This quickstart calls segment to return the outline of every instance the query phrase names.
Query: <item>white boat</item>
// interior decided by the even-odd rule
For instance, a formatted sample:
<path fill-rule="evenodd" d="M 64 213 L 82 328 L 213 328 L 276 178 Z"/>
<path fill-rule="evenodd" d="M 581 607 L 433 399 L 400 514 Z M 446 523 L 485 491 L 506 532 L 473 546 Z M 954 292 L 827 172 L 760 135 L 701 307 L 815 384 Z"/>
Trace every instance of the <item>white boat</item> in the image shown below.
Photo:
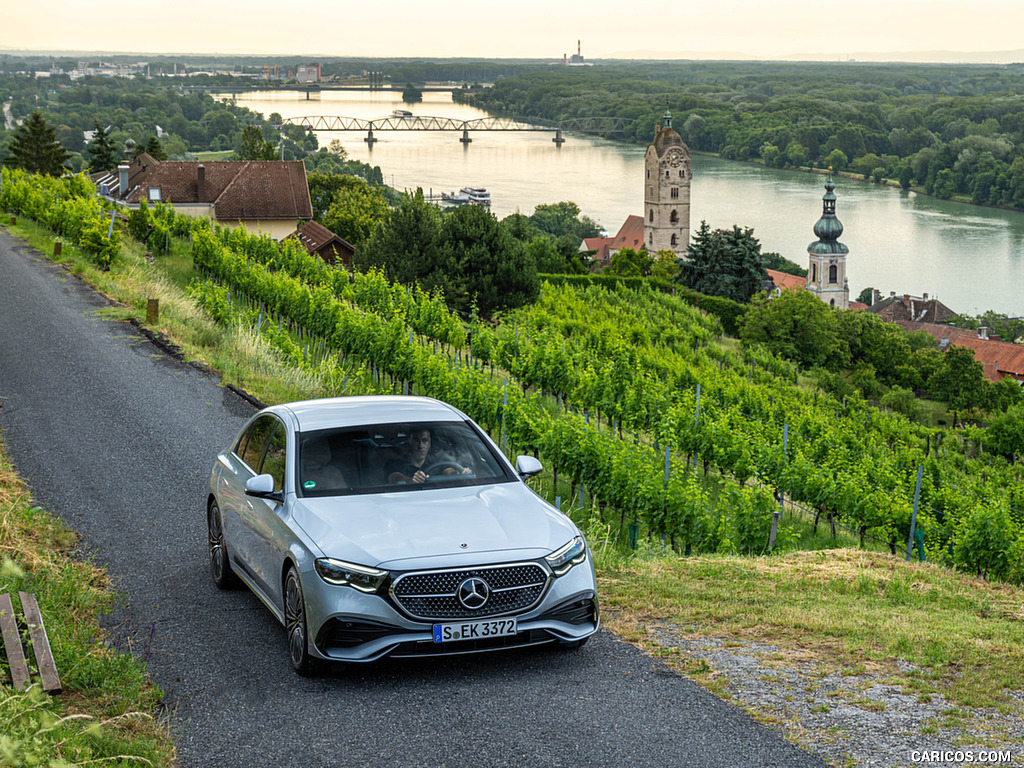
<path fill-rule="evenodd" d="M 465 187 L 460 190 L 460 194 L 466 196 L 468 204 L 491 205 L 491 200 L 489 192 L 485 188 Z"/>
<path fill-rule="evenodd" d="M 442 193 L 442 201 L 451 204 L 458 205 L 467 204 L 488 206 L 491 204 L 490 193 L 484 188 L 468 187 L 464 187 L 457 193 L 450 194 Z"/>
<path fill-rule="evenodd" d="M 392 116 L 401 118 L 412 117 L 413 115 L 412 111 L 401 109 L 396 109 L 392 111 Z"/>

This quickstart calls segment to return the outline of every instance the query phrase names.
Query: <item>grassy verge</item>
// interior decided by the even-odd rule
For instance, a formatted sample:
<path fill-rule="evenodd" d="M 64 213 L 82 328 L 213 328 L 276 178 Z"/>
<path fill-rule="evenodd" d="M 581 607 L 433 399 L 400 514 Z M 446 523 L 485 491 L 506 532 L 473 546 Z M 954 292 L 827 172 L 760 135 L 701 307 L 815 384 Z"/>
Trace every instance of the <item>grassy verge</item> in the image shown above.
<path fill-rule="evenodd" d="M 811 661 L 837 673 L 867 667 L 920 696 L 939 693 L 961 706 L 1002 708 L 1011 703 L 1006 692 L 1020 690 L 1024 676 L 1024 591 L 1016 587 L 970 578 L 930 563 L 907 563 L 886 553 L 843 549 L 817 552 L 799 551 L 780 556 L 756 558 L 705 556 L 686 558 L 606 556 L 601 569 L 602 600 L 606 626 L 641 647 L 659 647 L 653 629 L 670 625 L 674 634 L 686 637 L 714 637 L 729 641 L 762 643 L 779 647 L 779 661 L 797 662 Z M 683 657 L 674 662 L 683 672 L 699 672 L 708 688 L 716 688 L 711 670 L 690 668 Z"/>
<path fill-rule="evenodd" d="M 78 536 L 31 502 L 29 494 L 12 469 L 0 446 L 0 592 L 16 595 L 18 591 L 36 593 L 46 624 L 47 632 L 64 689 L 61 695 L 50 698 L 35 684 L 26 692 L 13 691 L 6 662 L 0 660 L 0 766 L 54 765 L 71 766 L 98 764 L 113 766 L 170 765 L 174 759 L 174 749 L 165 726 L 152 717 L 162 693 L 147 681 L 144 669 L 134 656 L 113 650 L 98 622 L 99 616 L 109 611 L 117 598 L 110 590 L 103 570 L 68 554 Z"/>

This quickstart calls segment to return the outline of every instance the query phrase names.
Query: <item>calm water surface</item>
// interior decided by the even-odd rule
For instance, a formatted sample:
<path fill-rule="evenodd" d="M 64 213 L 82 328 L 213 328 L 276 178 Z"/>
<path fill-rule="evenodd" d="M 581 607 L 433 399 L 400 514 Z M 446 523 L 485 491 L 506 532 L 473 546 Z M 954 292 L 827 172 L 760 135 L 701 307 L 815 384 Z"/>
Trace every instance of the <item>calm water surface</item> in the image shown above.
<path fill-rule="evenodd" d="M 841 178 L 837 182 L 837 214 L 846 229 L 841 239 L 850 249 L 848 272 L 852 298 L 867 286 L 899 293 L 930 294 L 960 313 L 978 314 L 988 309 L 1024 316 L 1024 214 L 953 203 Z M 475 132 L 468 147 L 459 143 L 460 132 L 396 132 L 374 131 L 379 142 L 370 149 L 360 133 L 320 132 L 317 137 L 323 147 L 334 138 L 340 140 L 351 158 L 380 166 L 386 182 L 402 190 L 422 187 L 425 193 L 453 192 L 464 186 L 486 187 L 492 195 L 492 211 L 500 218 L 516 211 L 531 214 L 536 205 L 571 200 L 613 235 L 629 214 L 643 214 L 643 147 L 573 135 L 559 148 L 547 133 Z M 697 156 L 693 157 L 691 231 L 704 219 L 713 227 L 752 227 L 764 251 L 775 251 L 806 268 L 813 226 L 820 215 L 824 179 L 819 176 Z M 487 116 L 481 110 L 453 103 L 448 93 L 425 93 L 421 104 L 404 105 L 397 93 L 322 92 L 318 99 L 307 100 L 301 92 L 257 92 L 237 95 L 236 103 L 268 116 L 275 111 L 285 118 L 318 115 L 369 118 L 388 116 L 394 108 L 407 108 L 417 115 L 474 119 Z"/>

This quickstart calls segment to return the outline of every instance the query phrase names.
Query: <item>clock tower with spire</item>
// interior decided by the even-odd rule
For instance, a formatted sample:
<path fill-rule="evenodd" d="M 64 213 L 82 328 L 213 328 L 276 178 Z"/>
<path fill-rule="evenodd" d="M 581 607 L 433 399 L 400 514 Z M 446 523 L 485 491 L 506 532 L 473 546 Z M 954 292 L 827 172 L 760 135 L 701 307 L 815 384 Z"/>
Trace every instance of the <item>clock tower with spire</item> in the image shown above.
<path fill-rule="evenodd" d="M 845 229 L 836 216 L 836 197 L 834 193 L 835 185 L 830 167 L 825 187 L 826 192 L 823 198 L 823 214 L 814 226 L 813 232 L 819 239 L 808 246 L 809 266 L 806 289 L 813 293 L 830 306 L 841 309 L 849 309 L 849 290 L 846 271 L 847 267 L 848 246 L 837 241 Z"/>
<path fill-rule="evenodd" d="M 669 250 L 680 256 L 684 256 L 687 250 L 689 238 L 691 165 L 689 150 L 679 135 L 672 127 L 670 111 L 666 109 L 663 123 L 658 129 L 654 140 L 645 153 L 645 185 L 644 240 L 648 253 L 653 254 L 661 250 Z"/>

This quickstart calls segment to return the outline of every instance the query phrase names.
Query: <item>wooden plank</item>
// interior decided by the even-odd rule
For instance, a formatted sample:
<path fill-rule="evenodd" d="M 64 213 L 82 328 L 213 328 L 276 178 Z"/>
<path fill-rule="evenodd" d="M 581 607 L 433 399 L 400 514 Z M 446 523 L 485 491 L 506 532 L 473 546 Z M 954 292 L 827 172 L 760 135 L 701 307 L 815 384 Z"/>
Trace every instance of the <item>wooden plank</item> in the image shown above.
<path fill-rule="evenodd" d="M 29 670 L 21 642 L 11 598 L 9 594 L 0 594 L 0 624 L 6 656 L 11 672 L 12 680 L 15 690 L 21 691 L 26 690 L 30 682 Z"/>
<path fill-rule="evenodd" d="M 61 692 L 62 688 L 43 623 L 43 619 L 34 594 L 19 592 L 19 596 L 28 627 L 36 662 L 42 682 L 43 688 L 47 693 L 56 694 Z"/>

